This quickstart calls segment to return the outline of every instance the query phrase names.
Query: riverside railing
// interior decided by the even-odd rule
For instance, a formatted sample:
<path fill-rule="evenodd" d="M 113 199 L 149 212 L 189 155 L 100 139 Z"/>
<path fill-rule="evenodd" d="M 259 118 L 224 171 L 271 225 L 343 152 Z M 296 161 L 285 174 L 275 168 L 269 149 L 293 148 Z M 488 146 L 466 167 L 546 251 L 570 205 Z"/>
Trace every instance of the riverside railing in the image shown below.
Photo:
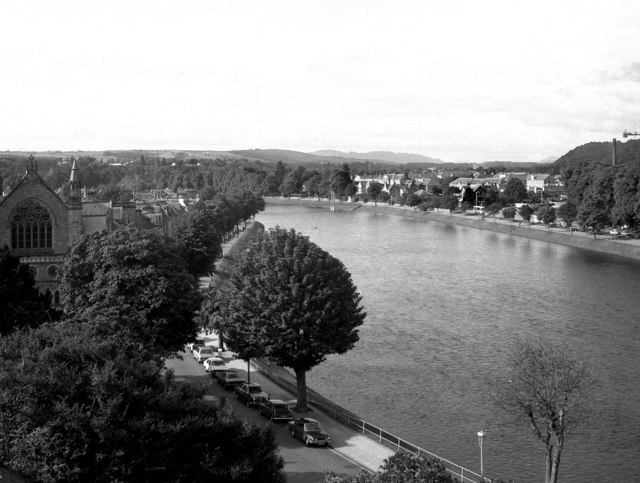
<path fill-rule="evenodd" d="M 447 470 L 454 478 L 458 478 L 461 483 L 480 483 L 483 479 L 480 474 L 459 465 L 437 455 L 403 439 L 373 424 L 366 421 L 349 411 L 327 399 L 312 389 L 307 388 L 307 399 L 309 404 L 313 404 L 338 421 L 355 430 L 397 451 L 403 451 L 418 455 L 425 455 L 432 458 L 436 458 L 443 462 Z M 285 369 L 265 359 L 251 359 L 252 365 L 266 376 L 293 394 L 297 394 L 297 388 L 295 376 Z M 483 481 L 490 481 L 485 477 Z"/>

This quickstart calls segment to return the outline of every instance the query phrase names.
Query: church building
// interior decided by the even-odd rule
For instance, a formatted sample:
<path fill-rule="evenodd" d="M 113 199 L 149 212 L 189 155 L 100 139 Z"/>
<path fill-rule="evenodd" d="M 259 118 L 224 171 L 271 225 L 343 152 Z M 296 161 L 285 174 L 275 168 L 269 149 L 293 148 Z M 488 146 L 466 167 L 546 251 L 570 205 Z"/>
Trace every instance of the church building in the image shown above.
<path fill-rule="evenodd" d="M 46 184 L 38 172 L 36 160 L 32 154 L 28 159 L 26 172 L 22 178 L 0 202 L 0 246 L 8 246 L 13 254 L 17 255 L 22 263 L 29 265 L 34 272 L 37 287 L 43 292 L 50 292 L 53 305 L 60 305 L 59 274 L 65 255 L 77 239 L 84 233 L 82 191 L 78 175 L 78 169 L 74 159 L 68 184 L 68 196 L 65 200 Z M 109 227 L 108 218 L 110 213 L 105 212 L 98 224 L 93 215 L 91 228 L 88 232 Z"/>

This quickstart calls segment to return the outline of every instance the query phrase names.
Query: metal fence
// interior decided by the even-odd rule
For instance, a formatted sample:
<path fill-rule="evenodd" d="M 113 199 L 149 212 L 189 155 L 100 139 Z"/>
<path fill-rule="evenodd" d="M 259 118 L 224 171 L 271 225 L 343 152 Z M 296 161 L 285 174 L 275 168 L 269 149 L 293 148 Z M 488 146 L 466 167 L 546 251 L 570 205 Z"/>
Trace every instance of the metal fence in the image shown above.
<path fill-rule="evenodd" d="M 339 406 L 322 396 L 312 389 L 307 388 L 307 402 L 321 409 L 336 420 L 357 431 L 397 451 L 403 451 L 418 455 L 425 455 L 432 458 L 437 458 L 445 464 L 448 472 L 462 483 L 477 483 L 483 481 L 481 475 L 454 463 L 403 439 L 381 428 L 362 419 L 353 413 Z M 292 373 L 283 368 L 264 359 L 252 359 L 251 364 L 266 376 L 293 394 L 297 394 L 297 387 L 295 377 Z M 491 481 L 485 477 L 484 481 Z"/>

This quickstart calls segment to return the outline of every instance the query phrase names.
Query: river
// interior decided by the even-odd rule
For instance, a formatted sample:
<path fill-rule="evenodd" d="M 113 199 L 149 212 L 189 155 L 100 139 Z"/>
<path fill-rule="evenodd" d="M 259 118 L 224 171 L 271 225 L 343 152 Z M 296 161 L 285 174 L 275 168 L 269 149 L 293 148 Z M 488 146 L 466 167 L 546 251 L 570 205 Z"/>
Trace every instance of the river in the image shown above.
<path fill-rule="evenodd" d="M 330 211 L 326 205 L 315 207 L 270 205 L 255 218 L 269 228 L 277 225 L 299 231 L 344 263 L 361 293 L 367 316 L 355 348 L 344 355 L 334 355 L 307 375 L 309 386 L 365 419 L 451 461 L 478 472 L 481 464 L 476 432 L 483 428 L 485 475 L 524 483 L 544 480 L 544 448 L 524 424 L 516 425 L 491 403 L 489 383 L 505 365 L 507 351 L 517 337 L 544 337 L 566 342 L 590 359 L 598 382 L 593 390 L 593 410 L 590 420 L 568 436 L 562 458 L 559 482 L 640 481 L 640 316 L 640 262 L 559 245 L 429 221 L 361 211 Z"/>

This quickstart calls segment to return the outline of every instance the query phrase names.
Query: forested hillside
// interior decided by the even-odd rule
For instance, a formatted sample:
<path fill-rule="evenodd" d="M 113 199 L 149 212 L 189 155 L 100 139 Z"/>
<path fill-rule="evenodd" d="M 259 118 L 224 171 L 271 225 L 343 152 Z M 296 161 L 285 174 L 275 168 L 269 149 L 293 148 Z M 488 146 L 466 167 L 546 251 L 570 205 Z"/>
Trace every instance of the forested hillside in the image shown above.
<path fill-rule="evenodd" d="M 578 165 L 582 163 L 592 164 L 597 163 L 608 165 L 612 165 L 613 149 L 613 142 L 592 142 L 577 147 L 562 156 L 554 163 L 551 166 L 555 171 L 560 172 L 565 169 L 573 169 Z M 618 141 L 617 146 L 617 164 L 632 165 L 640 165 L 640 140 L 630 140 L 625 142 Z"/>

